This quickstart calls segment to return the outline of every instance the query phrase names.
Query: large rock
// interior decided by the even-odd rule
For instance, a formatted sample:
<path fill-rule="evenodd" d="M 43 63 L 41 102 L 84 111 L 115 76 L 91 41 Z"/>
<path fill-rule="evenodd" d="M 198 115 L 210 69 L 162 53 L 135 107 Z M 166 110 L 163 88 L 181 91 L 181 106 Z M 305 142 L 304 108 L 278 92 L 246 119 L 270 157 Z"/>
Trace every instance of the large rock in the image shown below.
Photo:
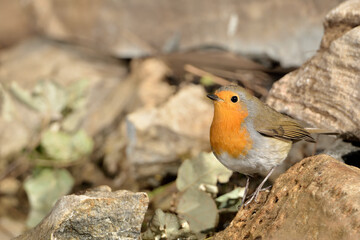
<path fill-rule="evenodd" d="M 340 37 L 353 28 L 360 25 L 360 0 L 350 0 L 346 1 L 331 11 L 326 15 L 324 24 L 325 32 L 321 44 L 321 48 L 328 48 L 332 41 Z"/>
<path fill-rule="evenodd" d="M 73 85 L 82 84 L 82 88 L 76 93 L 82 96 L 81 104 L 84 105 L 73 113 L 73 121 L 68 123 L 71 128 L 84 128 L 91 137 L 95 136 L 105 130 L 115 122 L 117 125 L 118 118 L 128 106 L 128 102 L 133 102 L 134 86 L 135 82 L 125 80 L 126 68 L 117 61 L 100 55 L 100 54 L 46 40 L 32 39 L 2 53 L 0 57 L 1 66 L 0 71 L 0 156 L 5 157 L 18 152 L 23 148 L 33 143 L 39 133 L 43 123 L 47 121 L 59 120 L 57 116 L 46 111 L 39 111 L 28 105 L 23 103 L 14 92 L 14 84 L 20 88 L 29 92 L 33 96 L 37 94 L 35 87 L 40 82 L 44 80 L 54 82 L 62 89 Z M 45 85 L 55 91 L 56 85 Z M 54 102 L 63 100 L 55 95 Z M 44 93 L 50 95 L 50 90 Z M 51 113 L 56 109 L 50 109 Z"/>
<path fill-rule="evenodd" d="M 81 195 L 70 195 L 62 197 L 56 204 L 50 214 L 40 223 L 34 228 L 14 239 L 21 240 L 39 240 L 56 239 L 60 240 L 67 239 L 140 239 L 141 224 L 142 224 L 149 200 L 145 193 L 134 193 L 124 190 L 112 192 L 109 187 L 104 186 L 95 191 L 89 191 Z"/>
<path fill-rule="evenodd" d="M 237 215 L 228 228 L 214 236 L 214 239 L 302 239 L 360 239 L 360 217 L 359 213 L 360 203 L 360 171 L 358 168 L 346 165 L 326 155 L 318 155 L 303 160 L 295 165 L 277 179 L 271 190 L 270 194 L 264 192 L 260 193 L 258 203 L 254 202 L 239 211 Z"/>
<path fill-rule="evenodd" d="M 311 124 L 317 127 L 325 128 L 342 133 L 345 139 L 356 141 L 360 141 L 360 110 L 359 106 L 360 98 L 360 52 L 359 48 L 360 40 L 360 18 L 360 0 L 347 1 L 332 11 L 327 15 L 325 24 L 326 28 L 325 36 L 322 43 L 321 47 L 315 56 L 307 62 L 298 70 L 290 73 L 274 84 L 267 101 L 268 104 L 279 110 Z"/>
<path fill-rule="evenodd" d="M 30 2 L 23 1 L 5 0 L 1 0 L 0 3 L 0 48 L 6 47 L 15 43 L 16 43 L 25 38 L 28 37 L 35 32 L 35 20 L 31 10 Z"/>
<path fill-rule="evenodd" d="M 89 0 L 74 1 L 68 0 L 35 0 L 33 2 L 39 29 L 48 36 L 56 39 L 70 41 L 92 46 L 121 57 L 132 57 L 171 51 L 175 49 L 183 50 L 201 46 L 219 46 L 238 53 L 257 55 L 265 55 L 281 62 L 283 66 L 299 65 L 305 61 L 314 51 L 318 47 L 322 33 L 321 23 L 326 13 L 342 1 L 338 0 L 322 0 L 318 1 L 306 0 L 289 1 L 283 0 L 261 1 L 234 0 L 216 1 L 209 1 L 205 0 L 197 1 L 185 0 L 169 2 L 165 0 L 159 1 L 147 1 L 135 0 L 130 2 L 123 0 L 119 1 L 107 0 L 103 1 Z"/>
<path fill-rule="evenodd" d="M 210 102 L 206 98 L 206 94 L 202 86 L 189 85 L 184 87 L 168 101 L 158 107 L 141 109 L 127 116 L 127 131 L 128 143 L 126 151 L 128 160 L 135 165 L 139 176 L 147 176 L 157 174 L 166 174 L 167 170 L 163 166 L 174 166 L 174 163 L 182 157 L 196 154 L 204 150 L 209 150 L 209 129 L 211 124 L 213 109 Z M 178 168 L 173 168 L 175 173 Z"/>

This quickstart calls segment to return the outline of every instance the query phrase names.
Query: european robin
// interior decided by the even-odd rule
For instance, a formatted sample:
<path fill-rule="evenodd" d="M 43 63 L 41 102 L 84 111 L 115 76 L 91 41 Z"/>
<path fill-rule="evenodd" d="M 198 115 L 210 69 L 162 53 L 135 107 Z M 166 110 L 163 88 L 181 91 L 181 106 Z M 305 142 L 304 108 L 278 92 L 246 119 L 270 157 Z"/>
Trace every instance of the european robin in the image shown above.
<path fill-rule="evenodd" d="M 249 184 L 249 176 L 258 174 L 266 177 L 257 188 L 251 198 L 246 204 L 250 203 L 254 198 L 256 202 L 257 196 L 265 183 L 276 167 L 284 161 L 290 150 L 293 142 L 304 140 L 310 142 L 316 142 L 310 134 L 311 129 L 307 129 L 302 126 L 294 119 L 278 112 L 255 97 L 242 87 L 230 85 L 222 87 L 213 94 L 206 95 L 214 102 L 214 114 L 210 132 L 210 141 L 212 150 L 217 159 L 228 168 L 232 170 L 246 175 L 247 179 L 242 205 L 244 203 Z M 314 129 L 314 132 L 321 132 Z"/>

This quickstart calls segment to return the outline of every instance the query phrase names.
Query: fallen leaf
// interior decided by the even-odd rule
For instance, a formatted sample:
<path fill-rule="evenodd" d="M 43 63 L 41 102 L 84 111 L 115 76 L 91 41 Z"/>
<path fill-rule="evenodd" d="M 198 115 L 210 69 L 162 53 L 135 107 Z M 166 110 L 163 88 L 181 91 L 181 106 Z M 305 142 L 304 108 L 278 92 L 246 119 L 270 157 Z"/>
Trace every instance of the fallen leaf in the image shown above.
<path fill-rule="evenodd" d="M 176 180 L 176 184 L 179 191 L 184 191 L 189 188 L 198 188 L 200 184 L 216 185 L 217 181 L 224 183 L 228 181 L 232 174 L 232 171 L 223 166 L 215 157 L 212 153 L 201 153 L 197 158 L 186 160 L 183 162 L 178 171 L 178 176 Z"/>
<path fill-rule="evenodd" d="M 161 209 L 157 209 L 151 221 L 150 221 L 148 229 L 142 235 L 142 239 L 146 240 L 147 239 L 199 239 L 199 237 L 190 231 L 189 224 L 183 219 L 179 218 L 176 214 L 172 213 L 164 213 Z"/>
<path fill-rule="evenodd" d="M 30 213 L 27 220 L 27 225 L 30 227 L 37 225 L 49 212 L 57 200 L 62 196 L 69 193 L 73 186 L 74 182 L 73 178 L 67 170 L 63 169 L 55 169 L 45 168 L 40 170 L 32 176 L 26 179 L 24 183 L 24 187 L 29 199 L 30 205 Z"/>
<path fill-rule="evenodd" d="M 86 134 L 84 130 L 81 130 L 72 135 L 68 133 L 60 131 L 54 131 L 48 130 L 43 133 L 41 140 L 41 146 L 44 150 L 45 154 L 51 159 L 65 162 L 69 161 L 73 161 L 78 159 L 83 156 L 91 152 L 93 147 L 93 142 L 91 138 Z"/>
<path fill-rule="evenodd" d="M 67 95 L 65 89 L 55 82 L 51 81 L 40 81 L 34 88 L 32 92 L 26 90 L 21 87 L 15 82 L 12 83 L 10 88 L 13 95 L 20 101 L 33 109 L 38 111 L 48 116 L 52 119 L 60 119 L 62 115 L 61 111 L 65 108 L 67 100 Z"/>
<path fill-rule="evenodd" d="M 221 209 L 226 208 L 232 208 L 228 210 L 230 210 L 234 209 L 236 211 L 238 210 L 237 206 L 242 203 L 241 202 L 240 199 L 242 199 L 244 197 L 245 189 L 244 187 L 238 187 L 233 190 L 216 198 L 216 202 L 220 203 L 219 207 L 217 208 Z"/>
<path fill-rule="evenodd" d="M 183 218 L 189 222 L 190 229 L 195 232 L 203 232 L 203 231 L 215 228 L 218 222 L 218 212 L 217 207 L 214 201 L 210 195 L 202 191 L 198 190 L 194 188 L 190 188 L 180 197 L 179 202 L 177 208 L 177 212 L 179 216 Z"/>

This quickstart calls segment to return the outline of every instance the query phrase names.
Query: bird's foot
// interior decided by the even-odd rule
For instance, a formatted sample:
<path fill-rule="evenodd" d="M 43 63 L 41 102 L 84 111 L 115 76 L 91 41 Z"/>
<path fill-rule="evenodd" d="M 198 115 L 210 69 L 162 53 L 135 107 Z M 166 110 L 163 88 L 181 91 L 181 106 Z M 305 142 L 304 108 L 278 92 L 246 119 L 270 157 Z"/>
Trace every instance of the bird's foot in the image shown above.
<path fill-rule="evenodd" d="M 254 193 L 253 192 L 250 196 L 249 195 L 250 199 L 244 203 L 244 206 L 246 206 L 252 202 L 253 201 L 257 202 L 256 203 L 258 202 L 257 199 L 258 196 L 261 191 L 265 191 L 269 190 L 272 186 L 270 186 L 272 185 L 268 186 L 264 188 L 257 188 Z"/>
<path fill-rule="evenodd" d="M 249 183 L 250 179 L 249 176 L 246 175 L 247 180 L 246 183 L 244 191 L 244 195 L 243 195 L 241 204 L 238 206 L 238 211 L 242 206 L 246 206 L 244 205 L 247 195 L 247 194 L 249 187 Z"/>
<path fill-rule="evenodd" d="M 275 168 L 274 166 L 269 172 L 262 182 L 260 184 L 256 189 L 254 193 L 253 193 L 251 197 L 244 205 L 245 206 L 246 206 L 250 203 L 255 199 L 255 202 L 257 202 L 257 199 L 258 195 L 262 189 L 263 186 L 274 170 Z"/>

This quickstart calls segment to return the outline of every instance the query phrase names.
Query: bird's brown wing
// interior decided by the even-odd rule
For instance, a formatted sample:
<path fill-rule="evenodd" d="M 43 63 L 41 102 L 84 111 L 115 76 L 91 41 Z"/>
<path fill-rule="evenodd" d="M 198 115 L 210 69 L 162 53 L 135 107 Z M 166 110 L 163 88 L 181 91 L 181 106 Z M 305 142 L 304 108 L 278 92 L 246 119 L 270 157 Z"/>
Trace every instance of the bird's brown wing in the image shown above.
<path fill-rule="evenodd" d="M 307 130 L 306 130 L 295 120 L 287 116 L 282 114 L 267 106 L 261 110 L 259 113 L 258 117 L 255 118 L 254 125 L 255 129 L 260 133 L 266 136 L 273 137 L 282 140 L 288 141 L 292 141 L 296 142 L 297 141 L 304 140 L 310 142 L 315 142 L 314 138 L 310 134 Z"/>
<path fill-rule="evenodd" d="M 258 132 L 266 136 L 277 138 L 283 140 L 297 141 L 304 140 L 310 142 L 315 142 L 315 141 L 309 132 L 308 132 L 301 126 L 295 122 L 289 121 L 284 121 L 280 123 L 275 125 L 267 126 L 269 127 L 263 126 L 260 128 L 255 129 L 258 131 Z"/>

